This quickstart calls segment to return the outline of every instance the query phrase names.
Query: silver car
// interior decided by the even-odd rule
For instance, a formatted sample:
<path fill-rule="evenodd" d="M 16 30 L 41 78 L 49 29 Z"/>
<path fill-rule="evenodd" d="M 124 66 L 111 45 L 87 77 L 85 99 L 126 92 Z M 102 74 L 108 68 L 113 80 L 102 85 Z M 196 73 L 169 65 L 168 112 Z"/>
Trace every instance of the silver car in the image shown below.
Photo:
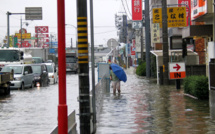
<path fill-rule="evenodd" d="M 1 72 L 11 72 L 13 69 L 14 75 L 14 79 L 15 80 L 11 81 L 11 85 L 10 88 L 24 89 L 25 88 L 29 87 L 33 88 L 35 83 L 34 82 L 34 77 L 33 73 L 32 68 L 30 65 L 24 64 L 20 64 L 18 65 L 8 65 L 2 68 Z"/>

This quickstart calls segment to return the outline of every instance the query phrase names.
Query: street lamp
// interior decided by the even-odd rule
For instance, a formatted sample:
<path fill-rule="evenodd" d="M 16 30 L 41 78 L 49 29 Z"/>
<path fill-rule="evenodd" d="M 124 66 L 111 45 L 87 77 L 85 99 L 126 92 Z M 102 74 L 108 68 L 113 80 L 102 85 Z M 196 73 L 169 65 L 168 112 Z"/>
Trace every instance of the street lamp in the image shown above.
<path fill-rule="evenodd" d="M 76 47 L 77 45 L 77 27 L 71 24 L 65 24 L 65 26 L 73 26 L 71 27 L 75 28 L 76 32 Z"/>

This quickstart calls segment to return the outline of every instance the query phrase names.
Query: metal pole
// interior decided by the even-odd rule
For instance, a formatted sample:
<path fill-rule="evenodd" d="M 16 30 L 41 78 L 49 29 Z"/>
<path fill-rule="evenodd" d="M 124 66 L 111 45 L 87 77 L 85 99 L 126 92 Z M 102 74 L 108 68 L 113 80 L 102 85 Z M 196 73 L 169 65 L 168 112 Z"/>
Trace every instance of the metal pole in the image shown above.
<path fill-rule="evenodd" d="M 163 42 L 163 78 L 164 82 L 163 80 L 164 85 L 169 85 L 168 72 L 168 66 L 169 58 L 168 43 L 168 35 L 167 28 L 168 30 L 167 21 L 167 7 L 166 0 L 162 0 L 162 26 Z"/>
<path fill-rule="evenodd" d="M 141 61 L 143 61 L 143 28 L 141 28 Z"/>
<path fill-rule="evenodd" d="M 88 38 L 87 19 L 87 0 L 77 0 L 77 21 L 78 29 L 77 27 L 78 33 L 78 46 L 77 44 L 78 50 L 78 55 L 79 75 L 79 106 L 80 126 L 80 134 L 90 134 L 90 121 L 91 117 L 90 108 L 89 87 L 89 68 L 88 64 L 89 60 L 88 53 Z"/>
<path fill-rule="evenodd" d="M 68 125 L 67 112 L 66 95 L 66 71 L 65 54 L 65 0 L 58 0 L 57 2 L 57 6 L 58 24 L 58 40 L 60 45 L 61 43 L 61 47 L 58 48 L 58 55 L 59 61 L 58 59 L 59 65 L 58 69 L 59 71 L 59 97 L 58 114 L 58 134 L 67 134 L 68 132 Z"/>
<path fill-rule="evenodd" d="M 214 22 L 213 27 L 213 36 L 214 46 L 215 46 L 215 0 L 214 0 L 214 4 L 213 2 L 214 8 L 214 15 L 213 18 L 214 16 L 213 20 L 213 24 Z M 214 47 L 214 53 L 215 52 L 215 48 L 215 47 Z M 214 58 L 215 57 L 215 53 L 214 54 Z"/>
<path fill-rule="evenodd" d="M 21 46 L 20 46 L 22 49 L 22 16 L 20 22 L 21 20 L 21 31 L 20 29 L 21 33 Z"/>
<path fill-rule="evenodd" d="M 39 47 L 39 38 L 38 27 L 37 28 L 37 47 Z"/>
<path fill-rule="evenodd" d="M 8 12 L 7 13 L 7 47 L 9 47 L 10 39 L 9 40 L 10 32 L 10 28 L 9 23 L 10 25 L 9 20 L 9 15 L 12 13 Z"/>
<path fill-rule="evenodd" d="M 146 18 L 145 23 L 145 41 L 146 39 L 145 43 L 146 42 L 145 46 L 146 50 L 146 57 L 145 55 L 146 59 L 146 77 L 149 78 L 150 78 L 150 48 L 151 44 L 150 35 L 150 23 L 149 8 L 149 0 L 145 0 L 145 20 Z"/>
<path fill-rule="evenodd" d="M 93 15 L 93 0 L 90 0 L 90 14 L 91 18 L 90 16 L 91 28 L 91 55 L 92 71 L 92 91 L 93 95 L 92 98 L 93 114 L 93 132 L 96 132 L 96 121 L 97 123 L 96 118 L 96 100 L 95 96 L 96 98 L 95 89 L 95 73 L 94 64 L 95 66 L 94 62 L 95 64 L 94 57 L 94 23 L 93 18 L 94 20 Z"/>

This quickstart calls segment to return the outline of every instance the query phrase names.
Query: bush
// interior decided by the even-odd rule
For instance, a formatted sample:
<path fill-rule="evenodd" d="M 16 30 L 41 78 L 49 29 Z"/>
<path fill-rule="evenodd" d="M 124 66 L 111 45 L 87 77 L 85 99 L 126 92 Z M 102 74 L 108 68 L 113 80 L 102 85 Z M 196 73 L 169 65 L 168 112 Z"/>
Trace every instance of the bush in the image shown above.
<path fill-rule="evenodd" d="M 209 97 L 208 81 L 208 78 L 207 77 L 202 75 L 203 76 L 190 76 L 184 79 L 183 84 L 184 88 L 184 92 L 188 94 L 190 94 L 200 99 L 208 99 Z"/>
<path fill-rule="evenodd" d="M 146 62 L 140 62 L 139 65 L 136 70 L 136 74 L 140 76 L 146 76 Z"/>

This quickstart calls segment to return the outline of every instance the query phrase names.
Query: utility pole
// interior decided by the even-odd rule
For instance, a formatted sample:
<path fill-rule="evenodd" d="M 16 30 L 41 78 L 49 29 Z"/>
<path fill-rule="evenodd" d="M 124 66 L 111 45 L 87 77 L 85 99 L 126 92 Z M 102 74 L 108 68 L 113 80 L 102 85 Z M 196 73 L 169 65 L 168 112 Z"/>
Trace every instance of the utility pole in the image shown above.
<path fill-rule="evenodd" d="M 93 99 L 92 97 L 93 113 L 93 131 L 95 134 L 96 130 L 96 122 L 97 124 L 96 117 L 96 100 L 95 85 L 95 71 L 94 64 L 95 66 L 94 62 L 95 64 L 94 57 L 94 29 L 93 14 L 93 0 L 90 0 L 90 14 L 91 30 L 91 55 L 92 71 L 92 91 L 93 97 L 92 95 Z"/>
<path fill-rule="evenodd" d="M 9 15 L 11 15 L 11 13 L 9 12 L 7 12 L 7 47 L 9 47 L 10 39 L 9 40 L 10 34 L 10 32 L 9 27 L 10 29 L 9 20 Z"/>
<path fill-rule="evenodd" d="M 145 0 L 145 20 L 146 18 L 145 23 L 145 35 L 146 45 L 145 43 L 146 47 L 145 45 L 146 49 L 146 57 L 145 55 L 146 59 L 146 77 L 149 78 L 150 78 L 150 48 L 151 44 L 150 35 L 150 24 L 149 9 L 149 0 Z"/>
<path fill-rule="evenodd" d="M 61 47 L 58 48 L 58 59 L 59 67 L 58 65 L 59 75 L 59 86 L 58 84 L 59 90 L 59 96 L 58 115 L 58 134 L 67 134 L 68 132 L 68 120 L 67 115 L 66 92 L 66 70 L 65 51 L 65 0 L 57 0 L 57 12 L 58 22 L 58 40 Z"/>
<path fill-rule="evenodd" d="M 88 64 L 89 60 L 88 53 L 88 38 L 87 19 L 87 0 L 78 0 L 77 3 L 77 12 L 78 40 L 78 46 L 77 44 L 78 50 L 78 55 L 79 75 L 79 106 L 80 130 L 80 134 L 90 134 L 90 116 L 91 118 L 90 107 L 89 88 L 89 68 Z"/>
<path fill-rule="evenodd" d="M 168 72 L 168 67 L 169 57 L 168 42 L 168 34 L 167 29 L 168 31 L 167 20 L 167 7 L 166 0 L 162 0 L 162 28 L 163 44 L 163 81 L 164 85 L 169 85 Z"/>
<path fill-rule="evenodd" d="M 141 28 L 141 61 L 143 61 L 143 28 Z"/>
<path fill-rule="evenodd" d="M 21 33 L 21 46 L 20 46 L 22 49 L 22 16 L 20 22 L 21 20 L 21 31 L 20 29 Z"/>

